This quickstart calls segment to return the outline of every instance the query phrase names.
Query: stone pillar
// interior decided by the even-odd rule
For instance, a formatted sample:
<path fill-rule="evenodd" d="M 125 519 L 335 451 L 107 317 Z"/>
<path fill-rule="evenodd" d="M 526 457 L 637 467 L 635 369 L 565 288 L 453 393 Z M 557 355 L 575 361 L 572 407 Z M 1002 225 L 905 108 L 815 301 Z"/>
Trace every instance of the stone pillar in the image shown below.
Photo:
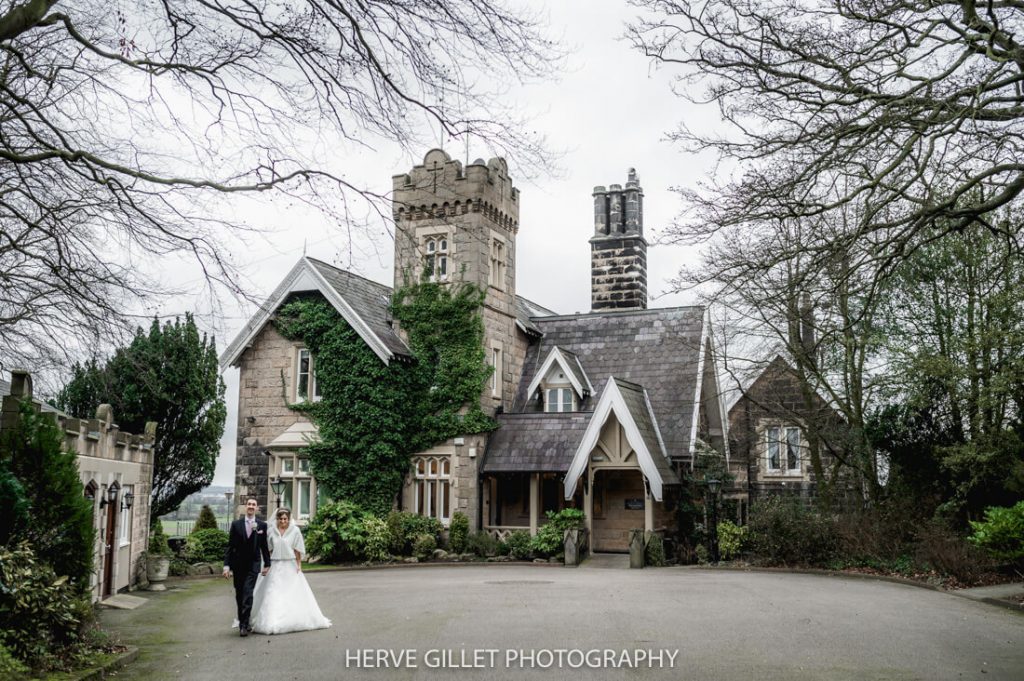
<path fill-rule="evenodd" d="M 532 473 L 530 479 L 529 493 L 530 495 L 529 504 L 530 532 L 531 536 L 536 536 L 539 524 L 539 487 L 540 485 L 539 474 Z"/>
<path fill-rule="evenodd" d="M 583 499 L 585 518 L 585 527 L 592 543 L 593 531 L 593 488 L 594 478 L 593 471 L 588 467 L 586 473 L 586 477 L 584 489 L 584 501 Z"/>
<path fill-rule="evenodd" d="M 645 538 L 650 536 L 654 528 L 654 510 L 653 508 L 654 500 L 645 479 L 645 528 Z"/>

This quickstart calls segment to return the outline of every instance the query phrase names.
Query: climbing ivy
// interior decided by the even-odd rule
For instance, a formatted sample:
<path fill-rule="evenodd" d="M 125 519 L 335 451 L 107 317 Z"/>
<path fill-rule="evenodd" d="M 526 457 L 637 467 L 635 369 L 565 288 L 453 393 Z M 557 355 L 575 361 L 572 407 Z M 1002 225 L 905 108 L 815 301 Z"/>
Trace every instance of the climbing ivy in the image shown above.
<path fill-rule="evenodd" d="M 407 334 L 413 360 L 384 363 L 326 300 L 318 295 L 293 298 L 279 310 L 274 325 L 288 339 L 300 341 L 313 353 L 322 400 L 289 405 L 307 414 L 319 429 L 320 441 L 306 447 L 313 473 L 331 498 L 349 500 L 376 514 L 388 512 L 410 466 L 410 456 L 455 436 L 491 430 L 497 424 L 481 410 L 479 397 L 492 369 L 485 363 L 482 322 L 478 311 L 484 294 L 470 284 L 443 286 L 427 282 L 402 287 L 393 296 L 392 313 Z"/>

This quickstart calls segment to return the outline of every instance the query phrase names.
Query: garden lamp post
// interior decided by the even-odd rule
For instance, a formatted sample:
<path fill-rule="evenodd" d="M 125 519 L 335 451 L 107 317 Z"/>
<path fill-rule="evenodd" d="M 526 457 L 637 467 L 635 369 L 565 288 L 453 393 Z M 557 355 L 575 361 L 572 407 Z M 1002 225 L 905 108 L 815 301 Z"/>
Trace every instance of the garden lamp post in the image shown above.
<path fill-rule="evenodd" d="M 283 492 L 285 483 L 278 475 L 271 483 L 271 488 L 276 497 L 275 504 L 275 508 L 280 508 L 281 496 Z"/>
<path fill-rule="evenodd" d="M 721 488 L 721 480 L 714 478 L 706 479 L 706 481 L 711 503 L 709 517 L 709 551 L 711 561 L 716 564 L 719 562 L 719 545 L 717 533 L 718 519 L 717 515 L 718 495 Z"/>

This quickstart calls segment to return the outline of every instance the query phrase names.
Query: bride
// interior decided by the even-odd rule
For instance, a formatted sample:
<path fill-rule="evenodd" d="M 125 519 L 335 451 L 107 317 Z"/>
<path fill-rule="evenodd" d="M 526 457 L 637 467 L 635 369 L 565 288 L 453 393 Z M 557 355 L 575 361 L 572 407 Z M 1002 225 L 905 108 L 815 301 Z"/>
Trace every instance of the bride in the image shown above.
<path fill-rule="evenodd" d="M 290 523 L 291 513 L 288 508 L 279 508 L 276 513 L 276 527 L 268 532 L 268 539 L 271 552 L 271 566 L 267 575 L 258 579 L 254 592 L 251 619 L 251 630 L 263 634 L 277 634 L 330 627 L 332 622 L 323 615 L 302 572 L 301 562 L 305 552 L 304 540 L 298 527 Z"/>

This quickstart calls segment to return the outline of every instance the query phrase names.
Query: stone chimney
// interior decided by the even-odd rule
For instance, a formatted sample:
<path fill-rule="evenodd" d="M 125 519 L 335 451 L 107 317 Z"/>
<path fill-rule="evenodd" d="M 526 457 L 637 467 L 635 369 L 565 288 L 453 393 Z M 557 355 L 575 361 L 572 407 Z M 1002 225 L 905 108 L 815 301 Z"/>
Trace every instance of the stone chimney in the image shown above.
<path fill-rule="evenodd" d="M 594 235 L 590 240 L 592 248 L 592 310 L 641 310 L 647 308 L 647 274 L 646 269 L 647 243 L 643 235 L 643 193 L 635 169 L 630 167 L 625 189 L 616 183 L 608 187 L 598 186 L 594 188 Z"/>

